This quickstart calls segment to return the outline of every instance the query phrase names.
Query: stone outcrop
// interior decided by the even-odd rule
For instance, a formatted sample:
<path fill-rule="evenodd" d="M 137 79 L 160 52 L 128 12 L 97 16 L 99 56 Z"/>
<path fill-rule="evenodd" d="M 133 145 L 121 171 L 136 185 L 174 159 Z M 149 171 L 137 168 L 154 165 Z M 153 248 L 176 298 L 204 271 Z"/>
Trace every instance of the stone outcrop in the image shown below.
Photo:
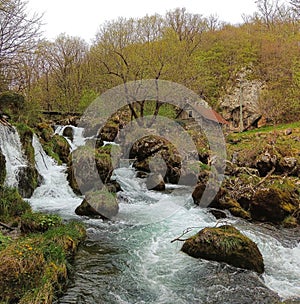
<path fill-rule="evenodd" d="M 118 213 L 119 208 L 117 200 L 115 195 L 103 189 L 104 190 L 92 192 L 87 193 L 81 205 L 76 208 L 75 213 L 78 215 L 82 216 L 99 217 L 103 219 L 110 219 Z"/>
<path fill-rule="evenodd" d="M 231 129 L 240 131 L 241 129 L 245 130 L 262 125 L 264 119 L 258 104 L 260 91 L 262 90 L 263 84 L 258 80 L 248 80 L 247 77 L 248 72 L 243 70 L 238 76 L 238 78 L 233 86 L 227 89 L 227 93 L 220 101 L 220 107 L 222 110 L 222 114 L 225 119 L 230 122 Z M 240 125 L 240 110 L 242 106 L 242 114 L 243 126 Z"/>
<path fill-rule="evenodd" d="M 260 274 L 264 272 L 264 265 L 263 258 L 256 244 L 255 243 L 232 226 L 226 225 L 216 228 L 205 228 L 197 233 L 197 234 L 186 240 L 181 250 L 194 258 L 200 258 L 208 260 L 212 260 L 220 262 L 224 262 L 228 264 L 236 267 L 255 271 Z"/>
<path fill-rule="evenodd" d="M 243 218 L 247 220 L 272 223 L 278 225 L 290 226 L 300 224 L 300 183 L 294 178 L 275 176 L 258 177 L 260 176 L 247 173 L 245 171 L 235 169 L 236 176 L 231 176 L 225 179 L 221 187 L 214 198 L 211 201 L 209 207 L 224 210 L 229 210 L 232 215 Z M 196 204 L 200 203 L 203 194 L 206 186 L 205 182 L 199 182 L 195 188 L 192 196 Z M 217 191 L 213 189 L 215 193 Z"/>

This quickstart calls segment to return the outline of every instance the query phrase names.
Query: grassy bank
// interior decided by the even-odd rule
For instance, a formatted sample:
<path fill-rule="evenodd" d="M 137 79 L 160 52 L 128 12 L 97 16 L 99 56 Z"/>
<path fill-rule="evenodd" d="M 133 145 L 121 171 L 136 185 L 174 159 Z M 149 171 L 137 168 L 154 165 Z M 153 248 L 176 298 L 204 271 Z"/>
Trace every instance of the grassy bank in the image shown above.
<path fill-rule="evenodd" d="M 51 303 L 62 293 L 67 282 L 72 260 L 76 252 L 80 242 L 85 238 L 85 230 L 81 223 L 75 222 L 69 222 L 64 224 L 59 216 L 32 212 L 30 206 L 24 201 L 20 197 L 16 190 L 2 187 L 0 191 L 0 220 L 10 226 L 14 226 L 13 232 L 19 231 L 16 233 L 9 232 L 4 230 L 0 231 L 0 304 L 16 303 L 31 304 Z"/>

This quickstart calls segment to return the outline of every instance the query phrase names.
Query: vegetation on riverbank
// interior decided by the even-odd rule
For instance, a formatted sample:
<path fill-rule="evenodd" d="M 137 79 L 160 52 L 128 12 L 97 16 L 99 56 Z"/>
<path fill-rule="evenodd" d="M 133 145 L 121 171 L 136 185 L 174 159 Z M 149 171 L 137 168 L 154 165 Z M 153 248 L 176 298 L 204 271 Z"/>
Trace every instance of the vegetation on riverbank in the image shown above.
<path fill-rule="evenodd" d="M 4 228 L 0 231 L 0 303 L 34 303 L 38 304 L 43 303 L 52 303 L 55 298 L 61 294 L 68 280 L 68 275 L 71 270 L 71 262 L 81 241 L 85 238 L 85 230 L 82 224 L 77 222 L 69 222 L 64 224 L 59 216 L 32 212 L 29 204 L 21 198 L 16 189 L 1 187 L 0 192 L 0 220 L 8 225 L 12 229 Z"/>

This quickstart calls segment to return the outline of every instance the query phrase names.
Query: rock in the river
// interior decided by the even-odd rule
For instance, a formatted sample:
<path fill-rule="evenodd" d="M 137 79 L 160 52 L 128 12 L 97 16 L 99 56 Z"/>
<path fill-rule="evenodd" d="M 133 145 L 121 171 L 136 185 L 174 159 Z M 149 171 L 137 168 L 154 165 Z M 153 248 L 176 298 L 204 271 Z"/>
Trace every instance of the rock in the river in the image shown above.
<path fill-rule="evenodd" d="M 208 260 L 212 260 L 220 262 L 224 262 L 228 264 L 236 267 L 255 271 L 260 274 L 264 272 L 264 265 L 263 258 L 256 244 L 251 240 L 240 232 L 234 227 L 229 225 L 225 225 L 217 228 L 205 228 L 192 237 L 186 240 L 181 250 L 194 258 L 200 258 Z"/>
<path fill-rule="evenodd" d="M 2 153 L 0 148 L 0 186 L 4 184 L 5 179 L 6 175 L 6 162 L 5 157 Z"/>
<path fill-rule="evenodd" d="M 66 126 L 63 131 L 63 135 L 64 137 L 68 137 L 72 142 L 74 137 L 73 128 L 70 126 Z"/>
<path fill-rule="evenodd" d="M 81 205 L 76 208 L 75 213 L 82 216 L 89 216 L 93 217 L 98 216 L 104 219 L 110 219 L 118 213 L 119 208 L 117 200 L 115 195 L 111 193 L 104 189 L 100 191 L 91 192 L 87 193 L 85 198 L 81 204 Z"/>
<path fill-rule="evenodd" d="M 117 135 L 119 130 L 119 126 L 116 122 L 112 121 L 108 121 L 106 125 L 104 125 L 102 129 L 101 129 L 98 137 L 102 139 L 104 141 L 113 142 L 115 139 Z"/>
<path fill-rule="evenodd" d="M 161 191 L 165 190 L 165 183 L 163 178 L 161 174 L 153 173 L 151 175 L 150 173 L 148 177 L 147 178 L 146 185 L 148 190 L 152 190 Z"/>
<path fill-rule="evenodd" d="M 133 159 L 135 158 L 136 160 L 133 165 L 137 169 L 141 171 L 156 173 L 159 173 L 163 175 L 165 181 L 167 182 L 176 184 L 179 181 L 181 172 L 181 157 L 179 153 L 173 145 L 167 140 L 161 137 L 153 135 L 149 135 L 142 138 L 134 143 L 129 154 L 129 158 Z"/>
<path fill-rule="evenodd" d="M 70 185 L 76 194 L 83 194 L 89 191 L 100 190 L 104 184 L 109 183 L 114 168 L 112 162 L 110 152 L 112 147 L 111 145 L 107 145 L 96 149 L 91 146 L 84 146 L 80 147 L 72 153 L 72 158 L 69 162 L 67 173 L 67 177 Z"/>

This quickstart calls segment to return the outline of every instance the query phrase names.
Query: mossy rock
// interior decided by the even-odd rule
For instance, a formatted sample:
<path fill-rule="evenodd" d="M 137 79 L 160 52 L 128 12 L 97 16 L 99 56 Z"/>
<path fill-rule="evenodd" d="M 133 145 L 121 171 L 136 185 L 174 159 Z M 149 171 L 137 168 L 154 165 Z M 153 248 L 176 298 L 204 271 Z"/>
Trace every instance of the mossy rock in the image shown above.
<path fill-rule="evenodd" d="M 19 191 L 22 196 L 27 198 L 31 197 L 32 194 L 39 184 L 40 176 L 36 168 L 35 163 L 35 153 L 34 149 L 32 145 L 32 141 L 34 133 L 33 129 L 28 126 L 24 124 L 18 124 L 16 125 L 24 153 L 28 162 L 27 167 L 23 169 L 20 173 Z"/>
<path fill-rule="evenodd" d="M 67 141 L 64 137 L 57 134 L 56 134 L 52 137 L 51 141 L 53 145 L 53 152 L 57 154 L 58 155 L 60 160 L 64 163 L 67 163 L 69 158 L 70 151 L 70 147 L 68 142 Z"/>
<path fill-rule="evenodd" d="M 260 274 L 264 272 L 264 265 L 263 258 L 256 244 L 255 243 L 232 226 L 224 225 L 217 228 L 205 228 L 192 237 L 186 240 L 181 250 L 194 258 L 200 258 L 208 260 L 212 260 L 220 262 L 224 262 L 228 264 L 236 267 L 255 271 Z"/>
<path fill-rule="evenodd" d="M 81 205 L 76 208 L 75 212 L 77 215 L 95 217 L 100 217 L 104 219 L 110 219 L 118 213 L 119 208 L 117 200 L 115 195 L 111 193 L 104 189 L 100 191 L 91 192 L 87 193 L 85 198 L 81 204 Z"/>
<path fill-rule="evenodd" d="M 26 212 L 31 210 L 30 204 L 22 199 L 22 198 L 17 190 L 17 189 L 6 187 L 0 187 L 0 220 L 3 221 L 8 221 L 13 220 L 17 217 L 19 217 Z"/>
<path fill-rule="evenodd" d="M 113 142 L 115 139 L 118 133 L 119 129 L 119 124 L 116 122 L 112 120 L 109 120 L 102 128 L 99 133 L 98 137 L 102 139 L 101 140 L 109 142 Z"/>
<path fill-rule="evenodd" d="M 291 180 L 285 179 L 275 178 L 277 179 L 272 179 L 261 188 L 258 189 L 255 193 L 250 204 L 250 211 L 252 219 L 259 221 L 266 222 L 270 222 L 275 224 L 279 224 L 283 222 L 287 216 L 291 216 L 298 210 L 300 201 L 299 198 L 299 191 L 296 186 Z"/>
<path fill-rule="evenodd" d="M 155 173 L 159 173 L 163 175 L 165 182 L 177 184 L 179 180 L 181 173 L 181 163 L 182 159 L 179 153 L 174 145 L 164 138 L 154 135 L 149 135 L 140 139 L 134 143 L 129 153 L 129 158 L 136 159 L 133 165 L 136 169 L 142 171 Z"/>
<path fill-rule="evenodd" d="M 44 122 L 37 124 L 37 132 L 42 139 L 46 142 L 52 141 L 51 140 L 51 138 L 53 135 L 54 130 L 53 129 L 48 123 Z"/>
<path fill-rule="evenodd" d="M 0 186 L 2 186 L 4 184 L 6 176 L 6 160 L 4 155 L 2 153 L 0 148 Z"/>

